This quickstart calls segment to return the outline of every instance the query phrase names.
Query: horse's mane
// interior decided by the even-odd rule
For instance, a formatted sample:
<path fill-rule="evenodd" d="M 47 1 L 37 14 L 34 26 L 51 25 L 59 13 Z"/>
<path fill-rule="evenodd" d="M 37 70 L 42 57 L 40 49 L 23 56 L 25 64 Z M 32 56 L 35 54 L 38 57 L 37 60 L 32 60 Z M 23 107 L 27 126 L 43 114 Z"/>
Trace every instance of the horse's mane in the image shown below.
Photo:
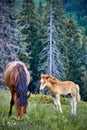
<path fill-rule="evenodd" d="M 18 98 L 18 103 L 17 101 L 18 105 L 27 105 L 27 95 L 28 87 L 26 85 L 26 73 L 23 66 L 24 65 L 18 64 L 16 66 L 18 70 L 17 82 L 16 93 L 16 94 Z"/>
<path fill-rule="evenodd" d="M 49 74 L 49 78 L 50 78 L 55 81 L 59 80 L 58 79 L 50 75 Z"/>
<path fill-rule="evenodd" d="M 49 81 L 53 84 L 57 83 L 59 80 L 56 78 L 50 75 L 48 77 Z"/>

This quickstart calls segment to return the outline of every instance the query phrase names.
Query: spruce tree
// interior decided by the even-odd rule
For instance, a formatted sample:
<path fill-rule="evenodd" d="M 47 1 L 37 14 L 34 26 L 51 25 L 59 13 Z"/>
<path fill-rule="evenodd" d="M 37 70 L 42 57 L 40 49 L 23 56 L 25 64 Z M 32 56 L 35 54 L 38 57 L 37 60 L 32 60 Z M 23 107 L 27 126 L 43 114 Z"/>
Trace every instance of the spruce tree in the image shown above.
<path fill-rule="evenodd" d="M 44 26 L 45 30 L 47 30 L 43 33 L 46 34 L 47 37 L 45 37 L 43 42 L 42 43 L 43 48 L 40 54 L 40 66 L 42 66 L 41 68 L 43 73 L 47 73 L 52 75 L 60 79 L 62 79 L 64 75 L 64 70 L 62 61 L 61 56 L 59 49 L 60 41 L 62 41 L 62 36 L 60 37 L 60 32 L 61 34 L 62 35 L 63 31 L 62 32 L 60 31 L 62 26 L 60 24 L 61 22 L 64 23 L 64 19 L 61 18 L 64 18 L 64 12 L 62 8 L 62 1 L 60 0 L 61 1 L 53 0 L 48 0 L 47 3 L 46 12 L 45 16 L 46 22 Z"/>
<path fill-rule="evenodd" d="M 83 75 L 81 77 L 82 83 L 83 83 L 81 87 L 81 92 L 82 100 L 87 101 L 87 38 L 85 35 L 83 38 L 83 42 L 81 50 L 82 54 L 82 73 Z"/>
<path fill-rule="evenodd" d="M 83 48 L 84 42 L 83 42 L 85 38 L 84 35 L 83 29 L 79 27 L 78 29 L 75 22 L 76 21 L 69 19 L 71 20 L 67 20 L 66 27 L 66 37 L 64 47 L 62 51 L 64 59 L 65 65 L 64 63 L 65 68 L 66 78 L 65 80 L 69 80 L 73 81 L 79 85 L 80 87 L 80 91 L 82 98 L 83 96 L 83 85 L 84 83 L 82 79 L 84 79 L 81 77 L 84 77 L 85 69 L 83 65 L 84 63 L 83 64 L 84 58 L 83 60 L 84 56 L 84 53 L 83 55 L 84 50 Z"/>
<path fill-rule="evenodd" d="M 29 70 L 30 67 L 29 60 L 31 57 L 30 58 L 31 51 L 29 52 L 27 52 L 27 44 L 28 46 L 32 43 L 29 42 L 28 34 L 29 36 L 29 25 L 30 27 L 29 18 L 29 12 L 28 14 L 29 7 L 28 9 L 29 5 L 29 4 L 27 0 L 23 0 L 20 2 L 21 1 L 16 2 L 16 3 L 15 7 L 16 5 L 15 16 L 17 20 L 17 26 L 18 32 L 16 33 L 17 43 L 20 48 L 20 50 L 18 54 L 21 61 L 23 61 L 27 66 Z"/>
<path fill-rule="evenodd" d="M 15 35 L 17 31 L 16 26 L 15 11 L 15 5 L 14 1 L 10 0 L 9 1 L 7 0 L 2 0 L 4 1 L 1 0 L 0 3 L 0 73 L 1 77 L 0 80 L 1 78 L 0 84 L 4 83 L 3 82 L 3 77 L 4 71 L 6 67 L 6 66 L 10 61 L 19 60 L 18 54 L 19 50 L 19 47 L 17 45 L 17 40 L 15 36 Z M 2 87 L 5 85 L 1 86 Z"/>

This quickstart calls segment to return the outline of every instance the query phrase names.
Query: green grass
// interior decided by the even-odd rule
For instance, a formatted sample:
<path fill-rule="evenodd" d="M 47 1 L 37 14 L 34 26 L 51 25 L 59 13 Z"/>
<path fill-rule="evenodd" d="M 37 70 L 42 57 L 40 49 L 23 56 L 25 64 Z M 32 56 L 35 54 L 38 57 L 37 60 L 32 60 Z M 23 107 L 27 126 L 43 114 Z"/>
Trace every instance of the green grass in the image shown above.
<path fill-rule="evenodd" d="M 39 94 L 41 95 L 34 95 L 32 94 L 28 102 L 27 112 L 23 117 L 22 119 L 17 118 L 17 112 L 15 107 L 13 107 L 13 112 L 11 117 L 9 119 L 8 116 L 9 107 L 10 97 L 10 91 L 0 90 L 0 130 L 86 130 L 87 128 L 87 103 L 85 102 L 80 101 L 78 104 L 77 109 L 77 114 L 72 116 L 70 113 L 71 109 L 70 105 L 67 99 L 63 98 L 61 100 L 62 104 L 63 114 L 60 114 L 56 109 L 53 103 L 52 97 L 50 96 L 46 96 Z"/>

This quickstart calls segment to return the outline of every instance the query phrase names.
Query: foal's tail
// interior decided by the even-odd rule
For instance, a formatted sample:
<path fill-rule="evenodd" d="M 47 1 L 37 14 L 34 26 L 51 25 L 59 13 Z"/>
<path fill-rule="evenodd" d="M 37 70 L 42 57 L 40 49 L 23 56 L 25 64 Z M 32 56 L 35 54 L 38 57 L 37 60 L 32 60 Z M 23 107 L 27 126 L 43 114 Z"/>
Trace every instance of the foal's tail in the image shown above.
<path fill-rule="evenodd" d="M 80 101 L 81 98 L 80 95 L 79 85 L 76 84 L 76 90 L 77 88 L 76 93 L 76 97 L 77 101 Z"/>

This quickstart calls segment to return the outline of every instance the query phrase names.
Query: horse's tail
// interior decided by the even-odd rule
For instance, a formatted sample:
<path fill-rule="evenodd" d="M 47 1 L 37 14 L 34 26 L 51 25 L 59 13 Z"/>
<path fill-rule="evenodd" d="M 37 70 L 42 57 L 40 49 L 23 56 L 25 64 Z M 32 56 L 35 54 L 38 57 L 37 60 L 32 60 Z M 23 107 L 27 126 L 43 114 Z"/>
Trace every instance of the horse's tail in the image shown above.
<path fill-rule="evenodd" d="M 80 101 L 81 98 L 80 95 L 79 85 L 76 84 L 76 97 L 77 101 Z"/>

